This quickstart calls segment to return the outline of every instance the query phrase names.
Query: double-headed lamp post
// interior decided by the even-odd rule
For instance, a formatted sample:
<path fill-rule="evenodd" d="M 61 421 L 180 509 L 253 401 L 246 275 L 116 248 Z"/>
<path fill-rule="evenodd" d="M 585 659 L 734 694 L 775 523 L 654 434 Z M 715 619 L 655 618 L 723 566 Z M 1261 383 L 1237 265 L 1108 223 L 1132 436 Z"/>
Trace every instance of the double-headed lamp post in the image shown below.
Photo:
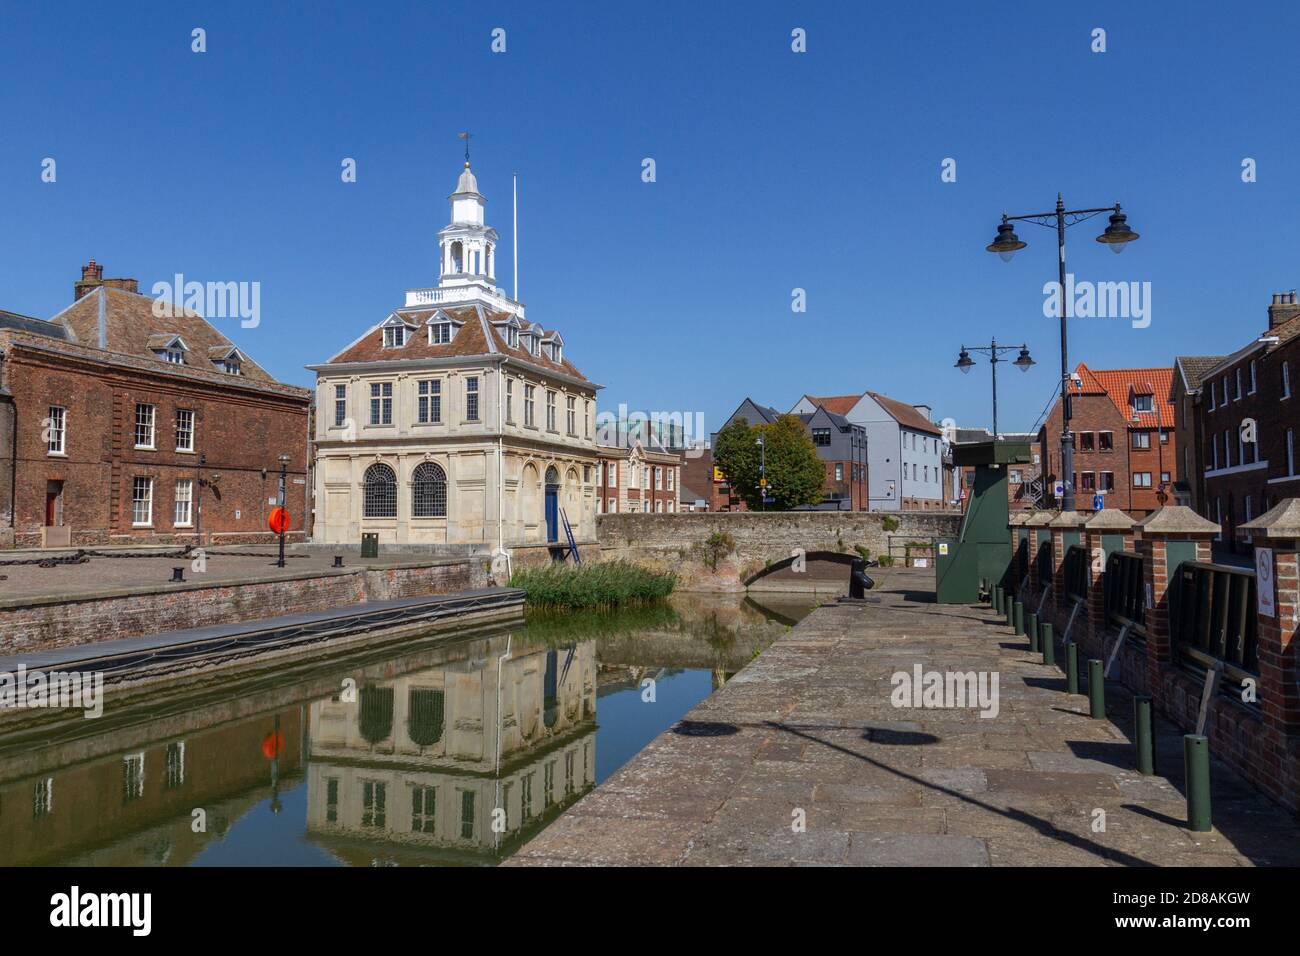
<path fill-rule="evenodd" d="M 1065 291 L 1066 287 L 1065 242 L 1065 229 L 1102 213 L 1110 213 L 1109 224 L 1097 241 L 1107 245 L 1116 253 L 1121 252 L 1126 244 L 1139 238 L 1129 227 L 1119 202 L 1109 207 L 1067 210 L 1059 193 L 1054 212 L 1016 216 L 1003 215 L 995 240 L 985 248 L 996 253 L 1005 261 L 1010 261 L 1015 252 L 1027 246 L 1016 234 L 1011 222 L 1024 221 L 1056 229 L 1058 242 L 1059 312 L 1061 350 L 1061 372 L 1060 387 L 1063 421 L 1061 444 L 1063 498 L 1061 504 L 1062 510 L 1075 511 L 1075 500 L 1073 476 L 1073 436 L 1070 429 L 1071 411 L 1069 380 Z"/>
<path fill-rule="evenodd" d="M 1018 350 L 1020 355 L 1011 363 L 1025 373 L 1034 363 L 1025 344 L 1018 346 L 997 346 L 996 339 L 992 339 L 989 347 L 972 347 L 962 346 L 955 367 L 968 374 L 975 363 L 970 356 L 971 351 L 989 354 L 992 371 L 992 397 L 993 435 L 995 440 L 999 437 L 997 417 L 997 394 L 996 365 L 1004 360 L 999 358 L 1000 354 Z"/>

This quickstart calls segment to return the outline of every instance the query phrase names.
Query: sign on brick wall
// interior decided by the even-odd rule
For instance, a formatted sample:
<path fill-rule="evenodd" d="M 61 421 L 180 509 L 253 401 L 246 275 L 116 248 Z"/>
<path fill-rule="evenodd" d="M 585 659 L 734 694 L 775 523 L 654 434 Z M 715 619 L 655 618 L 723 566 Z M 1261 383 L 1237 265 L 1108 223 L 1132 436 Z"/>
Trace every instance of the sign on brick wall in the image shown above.
<path fill-rule="evenodd" d="M 1255 547 L 1257 595 L 1258 614 L 1271 617 L 1276 615 L 1274 569 L 1274 551 L 1270 548 Z"/>

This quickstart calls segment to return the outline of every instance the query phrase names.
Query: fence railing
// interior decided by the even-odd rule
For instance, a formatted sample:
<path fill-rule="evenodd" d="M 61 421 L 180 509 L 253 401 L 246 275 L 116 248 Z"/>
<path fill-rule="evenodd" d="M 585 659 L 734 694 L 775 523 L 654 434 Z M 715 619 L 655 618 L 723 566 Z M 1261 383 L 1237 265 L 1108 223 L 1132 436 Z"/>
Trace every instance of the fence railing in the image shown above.
<path fill-rule="evenodd" d="M 1071 545 L 1066 550 L 1063 560 L 1062 571 L 1065 591 L 1068 597 L 1076 601 L 1087 601 L 1089 563 L 1087 551 L 1082 545 Z"/>
<path fill-rule="evenodd" d="M 1050 538 L 1038 543 L 1038 550 L 1034 558 L 1037 563 L 1037 577 L 1039 590 L 1044 590 L 1052 583 L 1053 567 L 1053 546 Z"/>
<path fill-rule="evenodd" d="M 1145 637 L 1145 597 L 1143 583 L 1143 560 L 1140 555 L 1130 552 L 1117 551 L 1111 553 L 1107 560 L 1104 593 L 1107 620 L 1120 626 L 1129 625 L 1132 631 Z"/>
<path fill-rule="evenodd" d="M 1198 562 L 1183 562 L 1176 572 L 1176 592 L 1172 597 L 1170 626 L 1172 650 L 1176 659 L 1201 669 L 1222 663 L 1225 675 L 1235 681 L 1258 677 L 1257 636 L 1258 627 L 1256 577 L 1252 569 Z"/>

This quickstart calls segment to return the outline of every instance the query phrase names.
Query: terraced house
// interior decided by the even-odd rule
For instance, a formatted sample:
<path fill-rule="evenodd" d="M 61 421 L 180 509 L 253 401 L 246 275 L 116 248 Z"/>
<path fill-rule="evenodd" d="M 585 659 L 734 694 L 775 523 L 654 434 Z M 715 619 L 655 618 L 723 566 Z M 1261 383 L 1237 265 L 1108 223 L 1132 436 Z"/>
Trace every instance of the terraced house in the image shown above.
<path fill-rule="evenodd" d="M 597 459 L 594 418 L 597 388 L 569 360 L 562 334 L 525 319 L 525 307 L 495 286 L 497 233 L 484 222 L 485 199 L 467 161 L 451 197 L 451 222 L 439 232 L 440 278 L 437 287 L 408 290 L 404 302 L 324 364 L 309 367 L 317 374 L 315 541 L 356 544 L 364 533 L 378 534 L 380 542 L 425 545 L 483 544 L 498 550 L 563 541 L 566 518 L 578 541 L 594 540 Z"/>
<path fill-rule="evenodd" d="M 48 320 L 0 312 L 0 546 L 43 547 L 116 543 L 246 543 L 272 539 L 266 521 L 279 496 L 280 456 L 287 456 L 287 505 L 293 520 L 292 539 L 301 536 L 308 504 L 307 480 L 310 391 L 277 381 L 214 325 L 186 308 L 159 315 L 152 297 L 139 294 L 135 278 L 104 278 L 103 267 L 91 259 L 74 285 L 74 302 Z"/>

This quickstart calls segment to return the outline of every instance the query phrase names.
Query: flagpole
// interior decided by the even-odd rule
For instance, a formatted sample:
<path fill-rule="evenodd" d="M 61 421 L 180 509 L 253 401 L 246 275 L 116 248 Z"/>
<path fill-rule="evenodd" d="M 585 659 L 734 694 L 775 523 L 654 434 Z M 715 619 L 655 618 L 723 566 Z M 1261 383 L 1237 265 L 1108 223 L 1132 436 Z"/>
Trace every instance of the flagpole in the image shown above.
<path fill-rule="evenodd" d="M 512 242 L 513 246 L 514 301 L 519 302 L 518 247 L 517 206 L 517 172 L 513 176 Z"/>

